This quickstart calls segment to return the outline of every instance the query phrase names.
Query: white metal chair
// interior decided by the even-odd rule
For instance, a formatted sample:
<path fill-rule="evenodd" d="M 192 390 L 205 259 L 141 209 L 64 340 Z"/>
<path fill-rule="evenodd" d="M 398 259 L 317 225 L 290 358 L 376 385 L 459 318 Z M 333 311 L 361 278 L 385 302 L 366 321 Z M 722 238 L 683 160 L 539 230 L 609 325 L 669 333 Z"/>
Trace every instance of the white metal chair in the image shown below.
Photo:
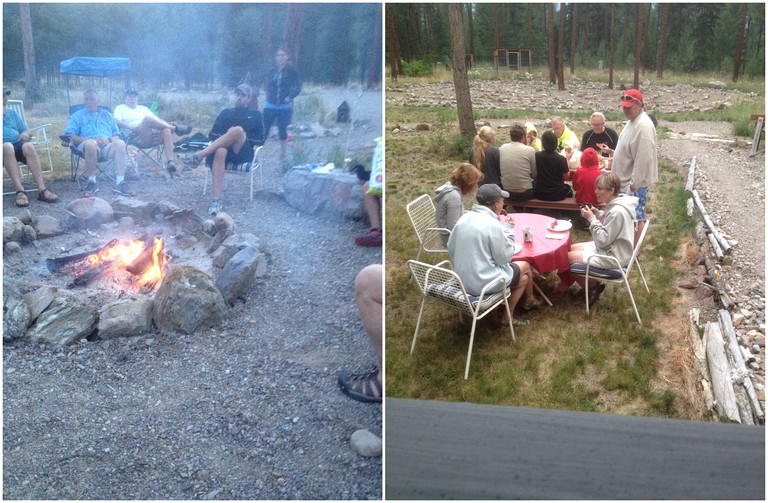
<path fill-rule="evenodd" d="M 35 148 L 41 161 L 41 169 L 42 173 L 50 173 L 54 171 L 50 150 L 50 144 L 54 141 L 48 138 L 46 127 L 50 127 L 51 123 L 28 128 L 33 133 L 33 137 L 31 141 Z M 26 119 L 23 102 L 20 100 L 7 100 L 7 108 L 16 112 L 21 118 L 25 124 L 29 125 Z M 29 178 L 30 174 L 27 164 L 18 162 L 21 179 Z M 3 195 L 14 194 L 16 189 L 9 192 L 4 192 Z M 45 158 L 48 162 L 47 166 L 42 162 Z M 27 189 L 28 192 L 35 191 L 38 189 Z M 10 180 L 4 176 L 4 181 Z"/>
<path fill-rule="evenodd" d="M 261 164 L 261 153 L 263 146 L 259 146 L 254 151 L 252 161 L 240 164 L 231 163 L 227 163 L 225 168 L 227 172 L 234 171 L 249 175 L 250 181 L 250 200 L 253 201 L 254 181 L 254 174 L 258 171 L 259 181 L 259 190 L 263 190 L 264 186 L 263 177 L 263 170 Z M 211 175 L 210 173 L 211 169 L 206 169 L 205 174 L 203 193 L 205 195 L 207 191 L 208 180 Z"/>
<path fill-rule="evenodd" d="M 450 230 L 437 227 L 435 207 L 431 197 L 427 194 L 424 194 L 408 204 L 406 209 L 420 243 L 420 248 L 416 258 L 419 261 L 421 251 L 434 253 L 449 252 L 442 239 L 442 235 L 450 235 Z"/>
<path fill-rule="evenodd" d="M 414 350 L 422 317 L 427 301 L 445 304 L 456 309 L 462 314 L 466 314 L 472 317 L 472 324 L 464 378 L 468 378 L 469 369 L 477 320 L 481 319 L 501 304 L 504 304 L 509 320 L 509 326 L 513 341 L 515 341 L 514 329 L 507 299 L 512 293 L 506 286 L 504 278 L 500 277 L 484 286 L 479 296 L 472 296 L 467 293 L 459 276 L 450 269 L 450 261 L 446 260 L 434 265 L 428 264 L 414 260 L 409 260 L 408 264 L 413 276 L 417 282 L 422 294 L 422 300 L 411 348 L 410 355 Z M 498 288 L 502 285 L 502 292 L 489 292 Z"/>
<path fill-rule="evenodd" d="M 641 319 L 628 281 L 628 277 L 633 267 L 636 266 L 647 292 L 651 293 L 637 257 L 645 237 L 650 225 L 650 218 L 648 218 L 633 251 L 633 253 L 627 267 L 621 267 L 619 261 L 613 257 L 605 255 L 593 255 L 588 263 L 584 264 L 572 264 L 570 268 L 571 273 L 577 275 L 584 277 L 586 279 L 584 291 L 585 291 L 586 310 L 589 315 L 589 279 L 598 281 L 602 283 L 616 284 L 624 283 L 631 301 L 639 324 L 641 324 Z M 598 257 L 609 260 L 616 264 L 616 268 L 605 269 L 590 265 L 591 259 Z"/>

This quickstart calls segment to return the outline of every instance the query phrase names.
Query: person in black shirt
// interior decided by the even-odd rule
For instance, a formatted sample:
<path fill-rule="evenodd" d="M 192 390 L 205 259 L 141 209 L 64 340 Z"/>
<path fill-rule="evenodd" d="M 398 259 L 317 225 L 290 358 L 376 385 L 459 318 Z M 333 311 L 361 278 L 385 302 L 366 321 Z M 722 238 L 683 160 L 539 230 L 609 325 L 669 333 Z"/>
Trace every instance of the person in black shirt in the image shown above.
<path fill-rule="evenodd" d="M 618 139 L 618 135 L 615 130 L 605 127 L 606 118 L 601 112 L 596 112 L 591 115 L 590 121 L 591 129 L 586 131 L 582 138 L 581 146 L 582 152 L 588 148 L 592 148 L 601 153 L 601 145 L 605 145 L 615 151 Z M 602 153 L 606 158 L 609 154 Z"/>
<path fill-rule="evenodd" d="M 535 153 L 537 177 L 534 184 L 535 197 L 542 200 L 551 201 L 558 201 L 572 196 L 571 187 L 563 182 L 570 179 L 570 173 L 567 158 L 556 151 L 557 145 L 557 138 L 554 132 L 548 131 L 543 134 L 541 139 L 543 150 Z"/>
<path fill-rule="evenodd" d="M 276 66 L 270 70 L 263 83 L 266 94 L 265 102 L 263 107 L 264 115 L 264 126 L 267 136 L 274 122 L 278 128 L 278 136 L 281 142 L 281 162 L 284 158 L 286 150 L 287 128 L 291 121 L 294 99 L 301 93 L 301 83 L 299 75 L 295 68 L 288 64 L 289 57 L 287 49 L 281 48 L 276 51 Z"/>
<path fill-rule="evenodd" d="M 255 146 L 260 146 L 264 144 L 264 129 L 261 115 L 259 111 L 247 107 L 252 95 L 251 87 L 246 84 L 240 84 L 235 90 L 235 106 L 221 111 L 214 123 L 209 136 L 211 142 L 205 149 L 182 156 L 181 159 L 184 164 L 196 167 L 205 157 L 207 166 L 212 169 L 212 190 L 213 198 L 209 211 L 213 216 L 222 210 L 221 196 L 224 174 L 227 163 L 240 164 L 252 161 Z"/>

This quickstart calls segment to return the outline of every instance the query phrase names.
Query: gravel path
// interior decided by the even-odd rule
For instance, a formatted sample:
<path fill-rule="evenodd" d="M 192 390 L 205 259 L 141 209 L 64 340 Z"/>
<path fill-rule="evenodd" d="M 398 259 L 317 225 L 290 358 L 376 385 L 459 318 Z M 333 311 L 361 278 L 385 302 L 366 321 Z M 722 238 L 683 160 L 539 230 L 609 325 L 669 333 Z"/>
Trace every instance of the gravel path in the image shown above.
<path fill-rule="evenodd" d="M 222 326 L 190 335 L 151 333 L 138 337 L 88 341 L 65 348 L 53 348 L 22 340 L 3 344 L 3 497 L 9 499 L 381 499 L 381 457 L 363 458 L 351 449 L 350 436 L 360 428 L 381 436 L 381 406 L 354 402 L 337 390 L 336 377 L 338 370 L 363 371 L 375 362 L 354 303 L 353 278 L 362 267 L 382 261 L 381 249 L 355 247 L 354 237 L 367 231 L 367 224 L 301 214 L 268 190 L 248 202 L 247 189 L 236 176 L 225 177 L 226 210 L 234 219 L 239 231 L 255 234 L 269 258 L 268 272 L 245 301 L 233 306 Z M 203 178 L 189 173 L 174 181 L 157 172 L 133 185 L 141 200 L 170 200 L 203 216 L 210 198 L 202 195 Z M 25 244 L 22 256 L 4 258 L 4 275 L 25 277 L 25 292 L 43 281 L 22 275 L 66 244 L 87 238 L 80 233 Z M 381 93 L 366 93 L 358 104 L 358 117 L 368 117 L 371 127 L 353 133 L 351 147 L 365 147 L 379 134 Z M 275 190 L 279 185 L 279 170 L 274 161 L 278 147 L 273 140 L 267 143 L 267 186 Z M 37 202 L 33 194 L 30 212 L 64 218 L 65 202 L 50 206 Z M 48 184 L 66 202 L 79 196 L 74 183 L 59 179 Z M 5 216 L 19 214 L 11 196 L 3 199 Z M 325 141 L 306 142 L 314 152 L 334 148 Z M 336 106 L 333 90 L 324 90 L 329 109 Z M 111 201 L 114 193 L 101 196 Z"/>

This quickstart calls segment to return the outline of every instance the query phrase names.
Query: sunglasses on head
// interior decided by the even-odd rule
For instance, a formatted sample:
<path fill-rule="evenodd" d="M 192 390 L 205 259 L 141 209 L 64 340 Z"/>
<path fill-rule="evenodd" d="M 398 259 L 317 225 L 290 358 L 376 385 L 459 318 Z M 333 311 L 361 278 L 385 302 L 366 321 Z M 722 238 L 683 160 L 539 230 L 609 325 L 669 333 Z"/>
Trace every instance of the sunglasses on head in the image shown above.
<path fill-rule="evenodd" d="M 641 100 L 629 95 L 622 95 L 620 99 L 620 101 L 626 101 L 641 102 Z"/>

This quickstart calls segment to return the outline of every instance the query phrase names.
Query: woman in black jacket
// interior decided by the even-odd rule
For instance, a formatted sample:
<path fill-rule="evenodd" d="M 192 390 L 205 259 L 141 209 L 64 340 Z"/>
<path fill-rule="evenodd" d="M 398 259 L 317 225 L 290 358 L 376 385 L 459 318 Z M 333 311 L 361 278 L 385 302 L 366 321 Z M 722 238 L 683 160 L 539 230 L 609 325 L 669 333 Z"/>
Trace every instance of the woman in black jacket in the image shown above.
<path fill-rule="evenodd" d="M 263 83 L 266 90 L 266 98 L 263 109 L 263 115 L 265 136 L 268 137 L 270 129 L 273 123 L 277 124 L 279 138 L 281 142 L 281 162 L 285 158 L 287 134 L 287 128 L 291 121 L 294 100 L 301 91 L 301 83 L 299 75 L 296 69 L 288 63 L 289 58 L 287 49 L 279 48 L 276 54 L 276 66 L 270 70 Z"/>

